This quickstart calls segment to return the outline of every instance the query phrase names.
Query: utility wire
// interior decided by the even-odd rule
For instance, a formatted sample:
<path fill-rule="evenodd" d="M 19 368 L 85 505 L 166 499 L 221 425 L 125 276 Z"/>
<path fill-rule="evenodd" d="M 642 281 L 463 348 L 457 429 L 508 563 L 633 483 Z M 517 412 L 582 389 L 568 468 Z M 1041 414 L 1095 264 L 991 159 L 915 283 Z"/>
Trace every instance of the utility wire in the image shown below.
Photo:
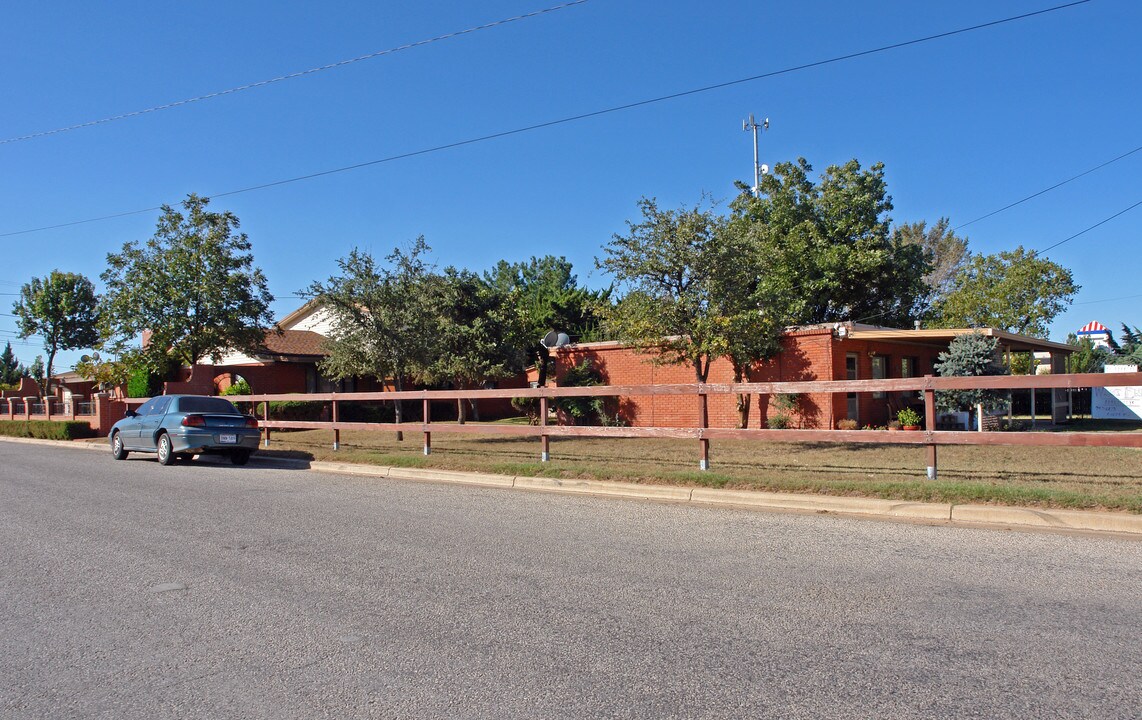
<path fill-rule="evenodd" d="M 1049 251 L 1082 235 L 1130 211 L 1142 204 L 1142 199 L 1132 205 L 1067 238 L 1060 241 L 1041 250 L 1033 251 L 1032 255 L 1042 255 Z"/>
<path fill-rule="evenodd" d="M 953 231 L 957 230 L 1007 210 L 1060 187 L 1138 152 L 1142 150 L 1142 145 L 1114 158 L 1065 180 L 1010 204 L 981 216 L 952 228 Z"/>
<path fill-rule="evenodd" d="M 1112 302 L 1131 299 L 1142 298 L 1142 293 L 1137 295 L 1126 296 L 1120 297 L 1097 300 L 1078 302 L 1073 304 L 1077 305 L 1096 304 L 1108 302 Z"/>
<path fill-rule="evenodd" d="M 0 140 L 0 145 L 23 141 L 103 124 L 187 105 L 273 84 L 337 68 L 468 34 L 549 13 L 585 3 L 590 0 L 571 0 L 560 5 L 547 8 L 426 39 L 348 59 L 228 89 L 214 92 L 173 102 L 68 126 Z"/>
<path fill-rule="evenodd" d="M 1077 0 L 1065 4 L 954 30 L 847 54 L 738 79 L 553 120 L 390 156 L 383 158 L 224 192 L 207 194 L 211 198 L 224 197 L 293 183 L 483 142 L 565 124 L 681 98 L 840 62 L 1018 21 L 1091 2 L 1091 0 Z M 159 210 L 160 206 L 29 229 L 0 233 L 0 237 L 8 237 L 112 219 Z"/>

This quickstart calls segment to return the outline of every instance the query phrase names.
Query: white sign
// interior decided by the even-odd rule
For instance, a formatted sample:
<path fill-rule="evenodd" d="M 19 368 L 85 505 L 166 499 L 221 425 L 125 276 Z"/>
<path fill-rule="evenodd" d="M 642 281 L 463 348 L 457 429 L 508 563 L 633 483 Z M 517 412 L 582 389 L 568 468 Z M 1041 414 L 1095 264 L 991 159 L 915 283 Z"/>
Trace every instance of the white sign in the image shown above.
<path fill-rule="evenodd" d="M 1092 388 L 1092 418 L 1100 419 L 1142 420 L 1142 386 L 1127 386 L 1123 387 Z M 1131 365 L 1107 365 L 1104 371 L 1108 373 L 1137 372 L 1137 366 Z"/>

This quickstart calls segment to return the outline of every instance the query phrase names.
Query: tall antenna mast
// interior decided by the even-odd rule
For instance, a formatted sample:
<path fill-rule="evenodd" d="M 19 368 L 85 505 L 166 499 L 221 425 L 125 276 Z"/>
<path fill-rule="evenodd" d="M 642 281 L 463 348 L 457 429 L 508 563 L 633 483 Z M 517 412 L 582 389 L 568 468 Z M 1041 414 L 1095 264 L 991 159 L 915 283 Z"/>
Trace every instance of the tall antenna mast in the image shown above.
<path fill-rule="evenodd" d="M 751 189 L 755 197 L 760 197 L 760 176 L 768 172 L 768 166 L 759 164 L 758 143 L 758 133 L 759 127 L 763 132 L 769 128 L 769 119 L 765 118 L 760 126 L 756 121 L 754 116 L 751 112 L 747 120 L 743 120 L 743 131 L 752 131 L 753 135 L 754 167 L 754 172 L 755 182 Z"/>

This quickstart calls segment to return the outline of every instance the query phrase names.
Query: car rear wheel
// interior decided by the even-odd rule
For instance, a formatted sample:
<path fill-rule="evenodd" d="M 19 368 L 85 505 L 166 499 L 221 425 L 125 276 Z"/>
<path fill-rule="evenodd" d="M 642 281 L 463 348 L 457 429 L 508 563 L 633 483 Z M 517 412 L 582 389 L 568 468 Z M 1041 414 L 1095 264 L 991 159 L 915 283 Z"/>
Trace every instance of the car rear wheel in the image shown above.
<path fill-rule="evenodd" d="M 121 437 L 119 432 L 114 432 L 111 443 L 112 451 L 112 455 L 115 460 L 123 460 L 127 458 L 129 453 L 124 447 Z"/>
<path fill-rule="evenodd" d="M 251 455 L 251 451 L 243 449 L 244 450 L 236 450 L 231 453 L 230 457 L 233 464 L 239 466 L 247 465 Z"/>
<path fill-rule="evenodd" d="M 159 436 L 157 447 L 157 452 L 158 460 L 162 465 L 167 466 L 171 465 L 175 461 L 175 457 L 170 438 L 166 433 Z"/>

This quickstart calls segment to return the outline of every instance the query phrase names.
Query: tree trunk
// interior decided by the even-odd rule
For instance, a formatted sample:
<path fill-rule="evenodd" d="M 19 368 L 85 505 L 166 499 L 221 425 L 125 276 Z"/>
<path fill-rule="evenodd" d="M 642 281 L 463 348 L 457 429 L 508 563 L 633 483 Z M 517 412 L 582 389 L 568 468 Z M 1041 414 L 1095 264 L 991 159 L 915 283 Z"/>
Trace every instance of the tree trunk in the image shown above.
<path fill-rule="evenodd" d="M 540 388 L 546 386 L 547 372 L 547 367 L 549 355 L 547 348 L 544 348 L 536 353 L 537 361 L 538 380 L 537 384 Z"/>
<path fill-rule="evenodd" d="M 42 390 L 45 402 L 48 402 L 47 398 L 49 398 L 51 394 L 51 381 L 54 364 L 54 359 L 56 352 L 54 348 L 49 353 L 47 364 L 45 370 L 44 384 Z"/>
<path fill-rule="evenodd" d="M 458 424 L 465 424 L 466 419 L 465 414 L 464 400 L 461 398 L 457 398 L 457 404 Z"/>
<path fill-rule="evenodd" d="M 739 416 L 739 420 L 738 429 L 744 429 L 748 428 L 751 401 L 752 395 L 748 394 L 737 394 L 737 409 Z M 749 382 L 750 378 L 747 370 L 735 364 L 733 381 L 734 383 Z"/>

